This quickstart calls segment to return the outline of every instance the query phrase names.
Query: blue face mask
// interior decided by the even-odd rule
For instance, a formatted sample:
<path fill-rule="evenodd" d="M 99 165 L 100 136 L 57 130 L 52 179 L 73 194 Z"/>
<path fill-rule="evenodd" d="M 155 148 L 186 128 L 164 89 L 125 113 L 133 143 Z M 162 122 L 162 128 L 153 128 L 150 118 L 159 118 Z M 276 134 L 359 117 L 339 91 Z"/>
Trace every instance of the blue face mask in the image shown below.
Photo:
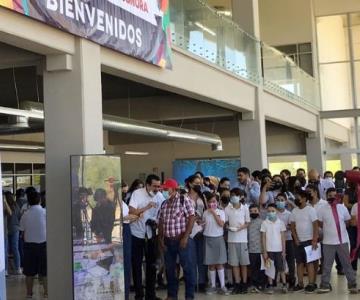
<path fill-rule="evenodd" d="M 230 201 L 231 203 L 235 205 L 239 203 L 240 201 L 240 197 L 236 196 L 231 196 Z"/>
<path fill-rule="evenodd" d="M 277 219 L 277 215 L 276 212 L 268 212 L 267 214 L 267 218 L 271 221 L 275 221 Z"/>
<path fill-rule="evenodd" d="M 286 203 L 282 201 L 277 201 L 276 204 L 277 208 L 280 209 L 285 209 L 286 205 Z"/>
<path fill-rule="evenodd" d="M 168 199 L 169 197 L 169 191 L 162 191 L 162 193 L 165 199 Z"/>

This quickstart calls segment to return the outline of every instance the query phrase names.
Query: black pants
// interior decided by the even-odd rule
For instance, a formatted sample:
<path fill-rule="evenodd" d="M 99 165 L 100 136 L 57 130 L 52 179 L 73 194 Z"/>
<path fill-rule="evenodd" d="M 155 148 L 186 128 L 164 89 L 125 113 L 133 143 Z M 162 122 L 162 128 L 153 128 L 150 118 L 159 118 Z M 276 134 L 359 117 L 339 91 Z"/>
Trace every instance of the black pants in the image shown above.
<path fill-rule="evenodd" d="M 155 300 L 156 266 L 156 260 L 157 246 L 155 238 L 147 240 L 138 238 L 132 235 L 132 268 L 133 278 L 135 290 L 135 299 L 139 300 L 144 298 L 144 292 L 142 284 L 142 264 L 144 255 L 145 255 L 146 265 L 145 275 L 146 279 L 145 300 Z"/>
<path fill-rule="evenodd" d="M 290 287 L 294 287 L 296 282 L 295 273 L 295 252 L 294 241 L 292 240 L 287 240 L 286 243 L 286 259 L 288 266 L 289 270 L 288 277 L 288 282 Z"/>
<path fill-rule="evenodd" d="M 250 264 L 251 276 L 251 284 L 256 287 L 259 287 L 264 288 L 266 285 L 266 278 L 264 270 L 261 270 L 261 254 L 255 253 L 249 253 Z"/>

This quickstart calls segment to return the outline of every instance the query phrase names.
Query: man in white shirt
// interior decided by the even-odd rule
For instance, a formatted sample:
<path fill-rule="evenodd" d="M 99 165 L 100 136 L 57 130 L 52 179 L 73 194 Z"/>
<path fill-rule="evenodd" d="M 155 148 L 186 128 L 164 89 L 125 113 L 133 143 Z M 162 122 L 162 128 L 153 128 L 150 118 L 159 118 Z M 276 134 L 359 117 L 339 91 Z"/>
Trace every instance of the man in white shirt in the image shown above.
<path fill-rule="evenodd" d="M 320 199 L 325 199 L 326 197 L 326 191 L 330 188 L 335 188 L 335 185 L 333 181 L 326 179 L 321 178 L 317 170 L 313 169 L 311 169 L 308 174 L 308 184 L 312 184 L 318 187 L 320 195 Z"/>
<path fill-rule="evenodd" d="M 250 205 L 251 204 L 258 204 L 260 193 L 260 186 L 258 182 L 254 180 L 251 180 L 250 175 L 250 171 L 247 167 L 242 167 L 237 170 L 238 178 L 238 187 L 246 193 L 246 204 Z"/>
<path fill-rule="evenodd" d="M 291 227 L 292 233 L 296 247 L 295 252 L 297 265 L 298 283 L 294 290 L 297 291 L 304 289 L 304 280 L 303 282 L 304 269 L 305 263 L 307 268 L 309 282 L 304 291 L 309 294 L 315 292 L 316 288 L 316 276 L 314 262 L 307 263 L 307 258 L 305 250 L 305 247 L 312 246 L 313 250 L 317 248 L 318 238 L 318 220 L 316 212 L 314 208 L 307 205 L 307 202 L 309 195 L 306 191 L 300 190 L 295 196 L 295 204 L 297 207 L 292 211 L 291 220 Z"/>
<path fill-rule="evenodd" d="M 248 248 L 248 240 L 247 231 L 250 221 L 250 216 L 248 207 L 242 204 L 240 197 L 244 197 L 244 192 L 237 188 L 236 188 L 231 191 L 230 204 L 225 209 L 226 222 L 229 224 L 228 241 L 228 264 L 232 267 L 236 285 L 233 294 L 243 294 L 247 293 L 247 266 L 250 264 Z M 240 274 L 240 268 L 241 270 L 241 277 Z"/>
<path fill-rule="evenodd" d="M 348 282 L 348 288 L 351 293 L 358 293 L 356 278 L 356 274 L 352 267 L 349 257 L 350 257 L 349 248 L 349 239 L 346 228 L 351 218 L 347 208 L 342 204 L 338 203 L 336 189 L 334 188 L 329 188 L 326 193 L 328 204 L 321 207 L 318 214 L 320 225 L 323 229 L 323 254 L 324 258 L 323 265 L 323 270 L 320 287 L 318 291 L 320 293 L 329 293 L 332 289 L 330 283 L 332 267 L 337 254 Z"/>
<path fill-rule="evenodd" d="M 31 191 L 27 196 L 30 207 L 23 215 L 20 221 L 20 231 L 24 231 L 24 268 L 23 272 L 26 277 L 27 294 L 27 298 L 32 298 L 33 294 L 33 282 L 34 276 L 39 275 L 40 281 L 43 285 L 44 291 L 44 298 L 47 298 L 47 264 L 46 241 L 46 211 L 40 206 L 40 194 L 35 191 Z"/>
<path fill-rule="evenodd" d="M 145 253 L 146 269 L 145 300 L 157 300 L 155 291 L 156 275 L 156 264 L 157 254 L 156 237 L 157 217 L 163 201 L 165 200 L 163 196 L 159 191 L 160 187 L 160 178 L 156 175 L 152 174 L 147 177 L 145 187 L 134 191 L 129 202 L 129 213 L 138 216 L 138 220 L 130 224 L 132 237 L 132 266 L 133 278 L 135 289 L 135 300 L 142 300 L 144 297 L 144 293 L 142 283 L 142 264 L 144 255 Z"/>

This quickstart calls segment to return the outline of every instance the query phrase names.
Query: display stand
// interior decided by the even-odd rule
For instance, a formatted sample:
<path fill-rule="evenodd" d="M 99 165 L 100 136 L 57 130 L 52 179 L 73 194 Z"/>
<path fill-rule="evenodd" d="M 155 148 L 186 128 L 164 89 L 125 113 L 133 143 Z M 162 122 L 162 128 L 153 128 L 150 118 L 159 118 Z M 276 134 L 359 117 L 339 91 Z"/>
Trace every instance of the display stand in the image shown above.
<path fill-rule="evenodd" d="M 124 299 L 124 276 L 121 210 L 122 206 L 121 193 L 121 176 L 120 157 L 101 155 L 87 155 L 83 156 L 71 156 L 72 225 L 73 257 L 73 292 L 75 300 L 117 300 Z"/>

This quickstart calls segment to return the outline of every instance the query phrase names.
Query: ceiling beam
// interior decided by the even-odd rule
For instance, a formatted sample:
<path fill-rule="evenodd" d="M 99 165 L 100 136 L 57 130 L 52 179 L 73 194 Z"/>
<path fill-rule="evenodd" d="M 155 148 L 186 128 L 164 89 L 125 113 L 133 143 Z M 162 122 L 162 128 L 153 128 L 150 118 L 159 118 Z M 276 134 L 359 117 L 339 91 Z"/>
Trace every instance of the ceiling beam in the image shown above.
<path fill-rule="evenodd" d="M 325 111 L 321 111 L 319 112 L 321 120 L 322 119 L 328 119 L 345 118 L 349 118 L 360 117 L 360 109 L 346 109 L 342 110 L 337 110 Z"/>

